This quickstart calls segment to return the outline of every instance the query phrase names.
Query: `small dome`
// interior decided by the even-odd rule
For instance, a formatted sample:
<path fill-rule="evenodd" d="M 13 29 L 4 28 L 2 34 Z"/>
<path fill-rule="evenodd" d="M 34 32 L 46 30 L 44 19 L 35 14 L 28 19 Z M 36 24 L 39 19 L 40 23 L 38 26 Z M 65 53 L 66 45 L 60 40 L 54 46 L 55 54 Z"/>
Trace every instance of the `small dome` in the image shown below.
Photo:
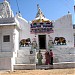
<path fill-rule="evenodd" d="M 38 20 L 33 20 L 32 23 L 36 23 L 47 22 L 52 22 L 50 20 L 42 19 L 36 19 Z"/>

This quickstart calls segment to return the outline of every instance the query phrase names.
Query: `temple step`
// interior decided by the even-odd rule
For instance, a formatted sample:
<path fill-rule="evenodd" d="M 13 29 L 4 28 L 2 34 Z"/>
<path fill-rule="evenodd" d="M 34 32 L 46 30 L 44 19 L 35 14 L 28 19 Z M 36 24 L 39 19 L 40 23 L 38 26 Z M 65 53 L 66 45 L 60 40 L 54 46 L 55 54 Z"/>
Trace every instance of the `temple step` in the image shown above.
<path fill-rule="evenodd" d="M 58 69 L 71 68 L 75 68 L 75 62 L 62 62 L 58 63 L 54 63 L 53 65 L 38 65 L 37 64 L 36 69 Z"/>
<path fill-rule="evenodd" d="M 15 70 L 25 70 L 36 69 L 36 64 L 15 64 L 14 67 Z"/>

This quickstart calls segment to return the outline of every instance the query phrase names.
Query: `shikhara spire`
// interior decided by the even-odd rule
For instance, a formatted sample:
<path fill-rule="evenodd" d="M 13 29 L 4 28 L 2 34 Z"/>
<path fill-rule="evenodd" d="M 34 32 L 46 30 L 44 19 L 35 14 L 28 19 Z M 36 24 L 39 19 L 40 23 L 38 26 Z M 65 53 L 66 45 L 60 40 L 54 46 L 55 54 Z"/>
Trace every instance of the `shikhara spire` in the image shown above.
<path fill-rule="evenodd" d="M 37 9 L 38 11 L 36 15 L 36 19 L 38 17 L 42 18 L 40 17 L 45 17 L 41 10 L 39 6 L 39 4 L 37 4 Z"/>
<path fill-rule="evenodd" d="M 0 4 L 0 18 L 4 18 L 13 17 L 14 16 L 9 3 L 7 0 L 4 0 L 4 2 Z"/>
<path fill-rule="evenodd" d="M 75 0 L 74 1 L 74 14 L 75 12 Z"/>
<path fill-rule="evenodd" d="M 35 19 L 31 22 L 35 23 L 40 22 L 50 22 L 50 20 L 45 17 L 41 10 L 39 6 L 39 4 L 37 4 L 37 13 Z"/>

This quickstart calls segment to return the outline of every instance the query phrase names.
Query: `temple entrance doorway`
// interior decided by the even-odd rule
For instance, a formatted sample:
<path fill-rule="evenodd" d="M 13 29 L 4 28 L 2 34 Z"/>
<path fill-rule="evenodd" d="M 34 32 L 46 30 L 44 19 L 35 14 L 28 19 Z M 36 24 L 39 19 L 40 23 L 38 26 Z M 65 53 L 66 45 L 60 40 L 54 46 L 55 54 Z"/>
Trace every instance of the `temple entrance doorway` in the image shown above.
<path fill-rule="evenodd" d="M 38 35 L 39 47 L 39 49 L 46 49 L 46 35 Z"/>

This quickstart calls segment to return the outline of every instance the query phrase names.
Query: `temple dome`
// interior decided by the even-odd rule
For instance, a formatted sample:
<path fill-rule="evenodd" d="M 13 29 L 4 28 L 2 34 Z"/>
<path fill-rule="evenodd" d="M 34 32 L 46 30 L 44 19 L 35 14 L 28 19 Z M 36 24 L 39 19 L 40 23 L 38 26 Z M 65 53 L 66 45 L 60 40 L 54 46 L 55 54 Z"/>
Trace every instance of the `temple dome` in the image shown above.
<path fill-rule="evenodd" d="M 32 23 L 36 23 L 45 22 L 52 22 L 50 20 L 45 17 L 40 8 L 38 4 L 37 7 L 38 11 L 34 20 L 32 20 Z"/>

